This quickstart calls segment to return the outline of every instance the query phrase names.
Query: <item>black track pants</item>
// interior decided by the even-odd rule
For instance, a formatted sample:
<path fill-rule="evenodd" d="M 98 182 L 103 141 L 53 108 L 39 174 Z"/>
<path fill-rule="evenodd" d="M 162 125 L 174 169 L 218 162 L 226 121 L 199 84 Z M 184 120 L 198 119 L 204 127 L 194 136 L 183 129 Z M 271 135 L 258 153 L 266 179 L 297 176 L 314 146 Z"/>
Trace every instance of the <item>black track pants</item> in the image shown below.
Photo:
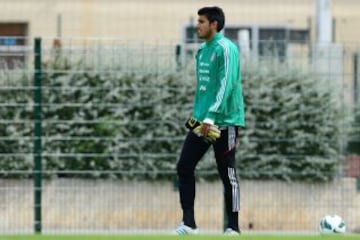
<path fill-rule="evenodd" d="M 183 146 L 177 166 L 177 172 L 179 180 L 180 203 L 183 211 L 183 220 L 185 224 L 192 227 L 196 227 L 194 216 L 195 184 L 195 179 L 194 172 L 196 166 L 210 147 L 213 146 L 218 171 L 224 186 L 224 194 L 226 213 L 228 217 L 227 222 L 227 226 L 235 230 L 239 230 L 238 221 L 238 213 L 240 206 L 240 196 L 239 187 L 235 167 L 235 153 L 236 139 L 238 135 L 238 127 L 229 127 L 221 131 L 221 137 L 212 145 L 207 143 L 200 137 L 190 131 L 188 133 L 184 142 Z"/>

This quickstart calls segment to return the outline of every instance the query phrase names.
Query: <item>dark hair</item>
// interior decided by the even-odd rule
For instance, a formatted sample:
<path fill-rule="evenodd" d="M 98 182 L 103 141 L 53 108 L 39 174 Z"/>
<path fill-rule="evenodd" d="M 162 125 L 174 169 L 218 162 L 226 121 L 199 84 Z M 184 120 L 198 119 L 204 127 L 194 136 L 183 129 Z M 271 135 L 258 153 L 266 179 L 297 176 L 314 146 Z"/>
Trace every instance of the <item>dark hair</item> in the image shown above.
<path fill-rule="evenodd" d="M 206 16 L 210 23 L 217 21 L 217 31 L 219 32 L 223 29 L 225 22 L 225 16 L 223 10 L 220 8 L 215 6 L 213 7 L 204 7 L 198 10 L 198 15 L 202 15 Z"/>

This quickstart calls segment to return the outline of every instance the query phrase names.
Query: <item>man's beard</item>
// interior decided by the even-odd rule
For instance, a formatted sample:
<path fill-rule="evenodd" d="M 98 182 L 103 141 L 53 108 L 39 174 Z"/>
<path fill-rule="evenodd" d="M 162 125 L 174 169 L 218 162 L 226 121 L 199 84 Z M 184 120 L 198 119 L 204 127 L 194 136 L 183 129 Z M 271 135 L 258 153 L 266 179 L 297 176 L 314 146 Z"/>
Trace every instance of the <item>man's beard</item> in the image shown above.
<path fill-rule="evenodd" d="M 211 34 L 211 31 L 209 30 L 206 32 L 207 33 L 201 36 L 200 35 L 198 32 L 198 38 L 203 39 L 201 40 L 208 39 Z"/>

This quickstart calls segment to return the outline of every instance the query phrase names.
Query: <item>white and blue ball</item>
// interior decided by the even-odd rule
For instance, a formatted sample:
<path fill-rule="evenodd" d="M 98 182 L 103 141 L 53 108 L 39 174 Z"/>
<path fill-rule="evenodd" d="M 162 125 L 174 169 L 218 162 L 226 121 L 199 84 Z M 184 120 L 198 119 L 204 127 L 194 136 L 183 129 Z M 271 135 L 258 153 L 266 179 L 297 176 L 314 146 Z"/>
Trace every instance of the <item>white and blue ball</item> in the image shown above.
<path fill-rule="evenodd" d="M 339 216 L 335 214 L 331 214 L 333 215 L 327 215 L 321 219 L 319 227 L 320 229 L 320 233 L 325 234 L 332 234 L 345 233 L 346 229 L 346 226 L 344 220 Z"/>

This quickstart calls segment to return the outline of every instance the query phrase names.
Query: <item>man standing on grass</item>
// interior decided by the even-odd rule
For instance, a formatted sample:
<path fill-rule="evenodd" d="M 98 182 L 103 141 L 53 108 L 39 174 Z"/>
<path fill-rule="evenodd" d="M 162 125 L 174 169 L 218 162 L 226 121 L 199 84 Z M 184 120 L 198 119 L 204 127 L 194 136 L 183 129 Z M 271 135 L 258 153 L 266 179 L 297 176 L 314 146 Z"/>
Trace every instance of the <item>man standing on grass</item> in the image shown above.
<path fill-rule="evenodd" d="M 212 146 L 215 154 L 217 168 L 224 187 L 225 208 L 228 219 L 225 234 L 231 234 L 236 235 L 240 234 L 238 219 L 238 214 L 240 206 L 240 194 L 235 165 L 235 150 L 239 127 L 245 126 L 244 107 L 241 82 L 240 63 L 238 48 L 233 42 L 225 37 L 219 32 L 224 28 L 225 17 L 221 7 L 205 7 L 198 10 L 198 22 L 196 27 L 199 38 L 205 41 L 199 48 L 196 55 L 196 62 L 197 84 L 192 115 L 186 124 L 189 129 L 176 167 L 179 181 L 180 202 L 183 214 L 182 223 L 175 229 L 178 235 L 199 233 L 195 220 L 194 213 L 195 189 L 195 178 L 194 173 L 196 166 L 208 149 Z"/>

